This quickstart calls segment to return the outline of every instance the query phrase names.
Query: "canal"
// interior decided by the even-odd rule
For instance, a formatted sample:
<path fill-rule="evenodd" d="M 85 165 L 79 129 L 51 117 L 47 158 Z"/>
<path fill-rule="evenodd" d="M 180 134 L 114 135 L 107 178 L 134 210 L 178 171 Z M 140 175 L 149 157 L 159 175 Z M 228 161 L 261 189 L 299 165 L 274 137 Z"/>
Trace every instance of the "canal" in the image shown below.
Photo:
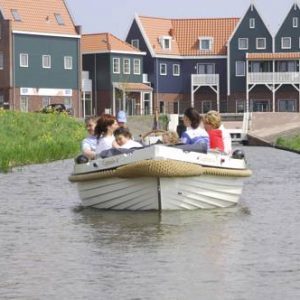
<path fill-rule="evenodd" d="M 249 165 L 254 175 L 246 181 L 239 205 L 226 209 L 167 212 L 115 212 L 81 208 L 76 186 L 68 182 L 67 177 L 72 170 L 73 160 L 68 160 L 18 168 L 7 174 L 0 174 L 0 299 L 213 299 L 231 300 L 238 299 L 275 299 L 300 299 L 300 155 L 271 148 L 257 147 L 244 147 Z"/>

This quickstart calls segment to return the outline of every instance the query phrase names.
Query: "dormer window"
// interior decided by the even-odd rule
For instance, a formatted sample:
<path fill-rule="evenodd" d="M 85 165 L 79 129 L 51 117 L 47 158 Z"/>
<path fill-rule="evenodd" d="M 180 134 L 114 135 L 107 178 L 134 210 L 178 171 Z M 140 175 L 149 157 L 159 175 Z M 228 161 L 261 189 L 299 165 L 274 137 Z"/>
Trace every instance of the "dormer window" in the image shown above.
<path fill-rule="evenodd" d="M 199 50 L 207 51 L 211 51 L 213 47 L 213 38 L 209 37 L 200 37 L 199 40 Z"/>
<path fill-rule="evenodd" d="M 249 21 L 249 28 L 254 29 L 255 27 L 255 18 L 250 18 Z"/>
<path fill-rule="evenodd" d="M 54 13 L 54 15 L 59 26 L 60 25 L 64 25 L 64 21 L 61 15 L 62 14 L 56 13 Z"/>
<path fill-rule="evenodd" d="M 11 9 L 11 13 L 13 17 L 14 21 L 21 21 L 21 18 L 19 13 L 17 9 Z"/>
<path fill-rule="evenodd" d="M 160 40 L 160 44 L 162 48 L 162 49 L 171 50 L 171 38 L 172 40 L 171 36 L 162 36 L 158 39 Z"/>

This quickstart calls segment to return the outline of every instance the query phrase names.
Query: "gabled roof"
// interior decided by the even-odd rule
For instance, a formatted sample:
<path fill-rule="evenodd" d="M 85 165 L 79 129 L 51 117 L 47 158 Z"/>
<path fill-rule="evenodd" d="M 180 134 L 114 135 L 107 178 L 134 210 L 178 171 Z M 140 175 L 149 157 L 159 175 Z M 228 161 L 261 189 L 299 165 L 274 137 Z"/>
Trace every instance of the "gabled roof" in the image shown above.
<path fill-rule="evenodd" d="M 144 54 L 143 52 L 129 44 L 121 40 L 115 36 L 109 33 L 98 33 L 96 34 L 86 34 L 82 35 L 81 40 L 81 51 L 84 55 L 84 53 L 93 53 L 116 52 L 125 53 L 140 54 Z"/>
<path fill-rule="evenodd" d="M 69 11 L 64 0 L 0 0 L 0 12 L 5 20 L 12 20 L 12 31 L 18 31 L 36 33 L 56 34 L 63 35 L 78 35 L 76 29 Z M 19 22 L 13 18 L 12 10 L 16 10 L 20 18 Z M 63 20 L 63 25 L 58 24 L 55 14 L 59 14 Z"/>
<path fill-rule="evenodd" d="M 239 20 L 238 18 L 220 18 L 198 19 L 170 19 L 141 16 L 136 16 L 137 24 L 141 27 L 141 31 L 144 35 L 146 42 L 151 49 L 149 49 L 152 54 L 159 55 L 194 56 L 205 56 L 226 55 L 226 44 L 229 37 L 230 36 Z M 199 50 L 199 37 L 213 38 L 213 47 L 212 51 L 203 51 Z M 160 37 L 168 37 L 168 36 L 172 38 L 171 49 L 163 49 L 160 42 Z"/>

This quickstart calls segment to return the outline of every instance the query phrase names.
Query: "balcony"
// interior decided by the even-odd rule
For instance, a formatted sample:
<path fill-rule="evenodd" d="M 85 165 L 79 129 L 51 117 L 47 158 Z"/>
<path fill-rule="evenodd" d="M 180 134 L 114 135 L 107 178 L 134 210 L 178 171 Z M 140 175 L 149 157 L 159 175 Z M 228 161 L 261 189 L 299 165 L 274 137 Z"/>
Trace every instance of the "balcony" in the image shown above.
<path fill-rule="evenodd" d="M 191 77 L 193 87 L 195 85 L 218 85 L 219 83 L 219 74 L 192 74 Z"/>
<path fill-rule="evenodd" d="M 248 84 L 300 84 L 300 77 L 299 72 L 249 72 L 247 75 L 247 80 Z"/>

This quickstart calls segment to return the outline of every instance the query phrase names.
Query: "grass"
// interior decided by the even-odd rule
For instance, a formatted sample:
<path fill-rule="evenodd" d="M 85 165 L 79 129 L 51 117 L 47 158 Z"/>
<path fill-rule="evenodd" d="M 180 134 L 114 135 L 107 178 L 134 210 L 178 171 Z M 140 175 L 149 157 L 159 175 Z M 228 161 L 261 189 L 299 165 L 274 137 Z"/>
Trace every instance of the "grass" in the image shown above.
<path fill-rule="evenodd" d="M 276 144 L 278 146 L 292 150 L 296 151 L 300 151 L 300 135 L 295 136 L 286 138 L 282 138 L 282 137 L 277 139 Z"/>
<path fill-rule="evenodd" d="M 80 141 L 85 137 L 86 133 L 85 128 L 83 123 L 63 113 L 44 114 L 38 113 L 25 113 L 0 109 L 0 171 L 5 172 L 9 171 L 12 167 L 37 163 L 41 163 L 73 157 L 77 155 L 80 151 Z"/>

